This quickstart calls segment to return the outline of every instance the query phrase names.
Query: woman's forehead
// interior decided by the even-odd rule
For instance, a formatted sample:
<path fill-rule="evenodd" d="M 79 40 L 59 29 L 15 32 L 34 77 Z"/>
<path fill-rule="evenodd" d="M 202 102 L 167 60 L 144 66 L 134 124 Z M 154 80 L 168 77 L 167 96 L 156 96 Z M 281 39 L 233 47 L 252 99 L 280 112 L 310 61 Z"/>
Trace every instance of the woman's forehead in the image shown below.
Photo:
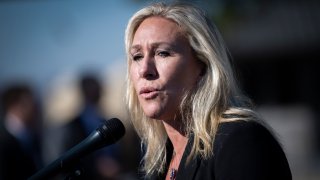
<path fill-rule="evenodd" d="M 144 43 L 148 41 L 155 41 L 152 43 L 161 44 L 172 44 L 176 41 L 181 40 L 179 39 L 184 38 L 184 34 L 182 30 L 178 24 L 171 20 L 161 17 L 149 17 L 144 20 L 139 26 L 134 34 L 132 44 L 130 48 L 138 48 L 138 45 Z"/>

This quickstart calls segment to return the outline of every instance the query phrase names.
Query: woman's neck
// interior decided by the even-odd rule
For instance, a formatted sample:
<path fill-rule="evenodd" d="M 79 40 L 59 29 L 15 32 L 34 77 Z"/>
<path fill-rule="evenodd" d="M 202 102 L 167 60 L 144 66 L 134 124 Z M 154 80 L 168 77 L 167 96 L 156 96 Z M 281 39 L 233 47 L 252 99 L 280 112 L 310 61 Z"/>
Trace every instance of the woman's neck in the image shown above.
<path fill-rule="evenodd" d="M 184 152 L 185 148 L 187 144 L 188 139 L 184 130 L 182 123 L 176 120 L 173 120 L 169 122 L 167 121 L 163 121 L 164 126 L 168 136 L 173 146 L 176 156 L 181 157 L 179 158 L 180 160 Z"/>
<path fill-rule="evenodd" d="M 168 136 L 173 146 L 173 152 L 171 160 L 166 175 L 166 180 L 171 180 L 175 179 L 177 174 L 179 170 L 180 163 L 188 141 L 188 139 L 184 130 L 183 124 L 175 119 L 176 120 L 168 121 L 163 121 L 164 126 L 166 130 Z"/>

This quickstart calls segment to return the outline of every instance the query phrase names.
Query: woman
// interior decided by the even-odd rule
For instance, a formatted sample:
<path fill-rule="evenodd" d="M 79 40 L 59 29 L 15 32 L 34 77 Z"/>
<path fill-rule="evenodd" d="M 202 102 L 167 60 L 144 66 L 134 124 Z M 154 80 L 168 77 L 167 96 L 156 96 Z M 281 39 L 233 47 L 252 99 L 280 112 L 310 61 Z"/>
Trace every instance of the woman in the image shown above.
<path fill-rule="evenodd" d="M 142 9 L 133 15 L 128 24 L 125 37 L 128 67 L 128 75 L 127 102 L 133 123 L 142 141 L 145 150 L 142 169 L 147 179 L 291 179 L 291 173 L 285 155 L 280 146 L 267 129 L 259 123 L 259 119 L 254 111 L 249 107 L 249 103 L 240 92 L 234 79 L 226 48 L 218 31 L 205 16 L 201 10 L 189 5 L 177 4 L 167 5 L 161 3 L 151 5 Z"/>

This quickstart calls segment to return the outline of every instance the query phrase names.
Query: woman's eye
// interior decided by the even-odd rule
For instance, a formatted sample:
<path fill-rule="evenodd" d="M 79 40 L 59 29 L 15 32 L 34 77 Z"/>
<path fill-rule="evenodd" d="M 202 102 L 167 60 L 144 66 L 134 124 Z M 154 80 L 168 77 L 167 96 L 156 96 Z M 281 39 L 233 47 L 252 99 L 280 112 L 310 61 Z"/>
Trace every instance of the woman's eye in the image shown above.
<path fill-rule="evenodd" d="M 141 55 L 133 55 L 132 58 L 134 61 L 138 61 L 142 59 L 144 57 Z"/>
<path fill-rule="evenodd" d="M 165 51 L 160 51 L 156 54 L 164 58 L 169 56 L 171 54 L 169 52 Z"/>

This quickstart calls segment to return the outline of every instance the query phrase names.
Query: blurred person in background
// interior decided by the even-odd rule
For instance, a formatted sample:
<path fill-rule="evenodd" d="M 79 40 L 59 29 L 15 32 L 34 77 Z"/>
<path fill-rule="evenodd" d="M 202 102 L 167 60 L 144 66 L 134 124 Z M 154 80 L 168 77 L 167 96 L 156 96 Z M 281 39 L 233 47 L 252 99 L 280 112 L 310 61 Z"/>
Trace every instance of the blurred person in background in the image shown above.
<path fill-rule="evenodd" d="M 1 105 L 2 109 L 0 127 L 0 180 L 13 180 L 25 179 L 37 171 L 42 165 L 40 154 L 39 133 L 39 121 L 37 118 L 37 111 L 35 98 L 31 89 L 28 85 L 20 84 L 15 84 L 4 89 L 1 98 Z"/>
<path fill-rule="evenodd" d="M 141 167 L 146 179 L 184 179 L 214 179 L 219 180 L 226 179 L 249 180 L 292 179 L 290 169 L 285 155 L 280 145 L 253 109 L 248 99 L 241 93 L 234 78 L 226 47 L 217 29 L 208 19 L 203 11 L 191 5 L 158 3 L 146 7 L 135 13 L 129 21 L 126 31 L 125 40 L 128 69 L 127 103 L 132 122 L 138 134 L 142 141 L 144 153 L 143 162 Z"/>
<path fill-rule="evenodd" d="M 58 137 L 62 138 L 57 141 L 61 147 L 57 146 L 59 149 L 57 150 L 60 155 L 67 151 L 79 143 L 83 140 L 99 126 L 106 118 L 102 115 L 100 107 L 100 100 L 103 92 L 102 86 L 97 76 L 92 73 L 87 73 L 82 76 L 79 82 L 79 86 L 83 100 L 83 104 L 82 109 L 78 115 L 68 123 L 57 129 L 55 133 L 63 133 Z M 114 144 L 99 150 L 83 158 L 75 167 L 82 170 L 81 175 L 76 179 L 114 179 L 119 175 L 121 170 L 119 160 L 119 153 L 117 144 Z"/>

